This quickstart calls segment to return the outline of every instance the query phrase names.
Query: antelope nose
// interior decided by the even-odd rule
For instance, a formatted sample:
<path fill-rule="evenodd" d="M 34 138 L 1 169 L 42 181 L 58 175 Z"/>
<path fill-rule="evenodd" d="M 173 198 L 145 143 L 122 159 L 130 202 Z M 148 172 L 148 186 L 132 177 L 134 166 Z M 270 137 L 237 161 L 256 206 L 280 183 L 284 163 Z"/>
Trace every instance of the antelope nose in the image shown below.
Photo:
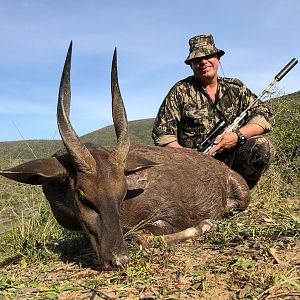
<path fill-rule="evenodd" d="M 129 262 L 129 258 L 127 254 L 121 254 L 117 255 L 114 255 L 112 260 L 106 261 L 103 262 L 103 266 L 104 270 L 108 271 L 112 271 L 114 268 L 115 267 L 120 267 L 125 265 Z"/>
<path fill-rule="evenodd" d="M 118 255 L 115 255 L 114 259 L 113 260 L 113 265 L 118 267 L 124 265 L 125 265 L 129 262 L 129 258 L 128 255 L 122 254 Z"/>

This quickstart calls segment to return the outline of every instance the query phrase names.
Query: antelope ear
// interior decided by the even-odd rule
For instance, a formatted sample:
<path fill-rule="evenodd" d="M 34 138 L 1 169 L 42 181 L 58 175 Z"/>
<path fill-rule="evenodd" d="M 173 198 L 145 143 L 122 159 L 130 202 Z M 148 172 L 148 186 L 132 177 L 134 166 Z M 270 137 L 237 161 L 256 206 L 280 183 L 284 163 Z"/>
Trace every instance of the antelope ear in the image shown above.
<path fill-rule="evenodd" d="M 131 155 L 129 154 L 126 162 L 125 171 L 125 175 L 128 175 L 132 173 L 146 169 L 151 167 L 163 165 L 161 163 L 157 163 L 146 159 L 143 157 L 136 155 Z"/>
<path fill-rule="evenodd" d="M 65 168 L 61 165 L 55 157 L 50 158 L 33 160 L 22 164 L 12 168 L 6 170 L 0 171 L 0 175 L 19 182 L 24 183 L 36 185 L 42 184 L 49 181 L 54 180 L 58 180 L 62 181 L 65 179 L 67 172 Z"/>

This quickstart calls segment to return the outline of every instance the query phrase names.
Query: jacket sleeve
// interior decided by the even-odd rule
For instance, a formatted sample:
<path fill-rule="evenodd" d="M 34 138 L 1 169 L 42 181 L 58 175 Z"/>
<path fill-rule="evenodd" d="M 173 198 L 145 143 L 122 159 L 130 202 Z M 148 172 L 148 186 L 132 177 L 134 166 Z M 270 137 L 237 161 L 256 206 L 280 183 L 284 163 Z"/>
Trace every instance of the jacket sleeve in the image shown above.
<path fill-rule="evenodd" d="M 154 141 L 155 145 L 163 146 L 169 143 L 177 140 L 177 129 L 178 123 L 181 118 L 181 101 L 182 97 L 180 91 L 175 84 L 171 89 L 163 101 L 158 111 L 154 124 L 152 132 L 152 137 Z"/>
<path fill-rule="evenodd" d="M 255 105 L 254 103 L 254 107 L 249 110 L 249 119 L 248 123 L 256 124 L 263 128 L 265 132 L 265 133 L 271 131 L 272 127 L 273 124 L 274 126 L 274 117 L 269 108 L 267 104 L 259 100 Z M 243 98 L 247 100 L 246 101 L 245 106 L 242 108 L 245 109 L 249 106 L 252 102 L 256 100 L 256 95 L 254 94 L 244 85 L 243 90 Z"/>

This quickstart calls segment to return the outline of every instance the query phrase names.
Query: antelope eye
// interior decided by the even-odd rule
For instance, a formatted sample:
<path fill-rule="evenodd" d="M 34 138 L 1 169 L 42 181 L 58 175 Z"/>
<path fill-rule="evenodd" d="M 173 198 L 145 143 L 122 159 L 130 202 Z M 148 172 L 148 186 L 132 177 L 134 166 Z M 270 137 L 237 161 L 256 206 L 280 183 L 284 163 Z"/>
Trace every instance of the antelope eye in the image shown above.
<path fill-rule="evenodd" d="M 97 213 L 99 213 L 97 208 L 85 197 L 84 192 L 80 189 L 77 190 L 78 197 L 81 203 L 86 207 L 96 212 Z"/>
<path fill-rule="evenodd" d="M 88 206 L 87 204 L 88 200 L 86 198 L 83 190 L 79 189 L 77 191 L 78 198 L 80 202 L 86 206 Z"/>
<path fill-rule="evenodd" d="M 80 200 L 84 198 L 85 198 L 83 190 L 79 189 L 77 190 L 77 194 Z"/>

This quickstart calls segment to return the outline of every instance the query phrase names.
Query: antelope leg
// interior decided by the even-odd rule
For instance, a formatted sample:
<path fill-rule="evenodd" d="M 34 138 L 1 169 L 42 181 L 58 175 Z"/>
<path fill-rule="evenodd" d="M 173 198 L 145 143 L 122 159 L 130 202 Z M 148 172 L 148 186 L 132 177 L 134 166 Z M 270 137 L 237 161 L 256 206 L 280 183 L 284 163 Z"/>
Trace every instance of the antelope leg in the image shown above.
<path fill-rule="evenodd" d="M 197 225 L 175 233 L 164 235 L 155 236 L 145 232 L 138 234 L 137 239 L 137 241 L 141 244 L 146 247 L 152 247 L 156 245 L 159 240 L 162 240 L 168 243 L 173 242 L 180 241 L 184 241 L 188 239 L 194 238 L 194 237 L 203 235 L 206 232 L 210 230 L 213 225 L 216 222 L 210 219 L 206 219 L 204 220 L 203 220 Z"/>

